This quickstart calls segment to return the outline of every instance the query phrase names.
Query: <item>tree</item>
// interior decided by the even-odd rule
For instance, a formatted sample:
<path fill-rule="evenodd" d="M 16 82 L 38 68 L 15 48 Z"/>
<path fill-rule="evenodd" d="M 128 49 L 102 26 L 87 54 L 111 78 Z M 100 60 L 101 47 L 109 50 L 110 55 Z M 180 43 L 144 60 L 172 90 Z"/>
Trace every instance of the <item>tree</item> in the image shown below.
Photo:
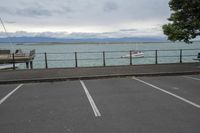
<path fill-rule="evenodd" d="M 170 8 L 172 12 L 171 17 L 167 19 L 172 22 L 169 23 L 162 26 L 164 34 L 168 36 L 168 40 L 175 41 L 183 41 L 187 43 L 191 43 L 191 39 L 193 39 L 200 35 L 200 0 L 170 0 L 169 5 Z"/>

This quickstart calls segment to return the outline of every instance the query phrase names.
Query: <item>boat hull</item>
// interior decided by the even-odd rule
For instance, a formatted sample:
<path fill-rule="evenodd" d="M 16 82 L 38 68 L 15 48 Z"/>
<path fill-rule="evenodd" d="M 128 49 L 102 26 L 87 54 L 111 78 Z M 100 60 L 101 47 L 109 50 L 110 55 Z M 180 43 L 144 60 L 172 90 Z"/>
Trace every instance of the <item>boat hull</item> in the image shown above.
<path fill-rule="evenodd" d="M 132 54 L 131 57 L 134 58 L 143 58 L 144 56 L 144 54 L 142 53 L 138 54 Z M 127 55 L 120 57 L 123 58 L 130 58 L 130 54 L 127 54 Z"/>

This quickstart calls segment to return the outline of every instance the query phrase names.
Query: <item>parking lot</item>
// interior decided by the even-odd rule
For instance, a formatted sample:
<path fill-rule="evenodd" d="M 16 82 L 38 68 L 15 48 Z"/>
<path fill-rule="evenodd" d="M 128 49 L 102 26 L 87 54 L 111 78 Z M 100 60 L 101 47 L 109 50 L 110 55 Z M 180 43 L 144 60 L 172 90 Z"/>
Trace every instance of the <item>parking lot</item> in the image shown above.
<path fill-rule="evenodd" d="M 0 133 L 64 133 L 68 132 L 77 133 L 142 133 L 200 133 L 200 75 L 189 75 L 187 76 L 169 76 L 147 77 L 137 77 L 117 78 L 105 79 L 83 80 L 56 82 L 18 84 L 4 85 L 0 85 Z"/>

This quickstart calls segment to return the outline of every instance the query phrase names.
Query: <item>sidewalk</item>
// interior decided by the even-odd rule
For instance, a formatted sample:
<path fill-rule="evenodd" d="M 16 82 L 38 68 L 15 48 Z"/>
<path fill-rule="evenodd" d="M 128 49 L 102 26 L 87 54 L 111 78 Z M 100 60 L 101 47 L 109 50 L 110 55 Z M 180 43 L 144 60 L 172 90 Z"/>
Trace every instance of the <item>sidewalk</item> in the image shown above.
<path fill-rule="evenodd" d="M 125 66 L 121 66 L 99 67 L 77 68 L 68 68 L 50 69 L 46 69 L 24 70 L 20 70 L 0 71 L 0 84 L 16 83 L 23 82 L 43 82 L 48 81 L 48 82 L 52 81 L 67 80 L 86 79 L 101 78 L 122 77 L 127 76 L 159 76 L 174 75 L 195 74 L 200 74 L 200 65 L 197 63 L 185 63 L 181 64 L 170 64 L 148 65 L 141 65 Z"/>

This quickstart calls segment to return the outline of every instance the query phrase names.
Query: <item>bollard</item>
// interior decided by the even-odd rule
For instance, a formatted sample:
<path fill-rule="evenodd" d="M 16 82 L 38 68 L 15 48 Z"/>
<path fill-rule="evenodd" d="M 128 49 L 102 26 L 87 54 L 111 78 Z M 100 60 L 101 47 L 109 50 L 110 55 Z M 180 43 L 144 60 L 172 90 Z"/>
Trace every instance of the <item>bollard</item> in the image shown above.
<path fill-rule="evenodd" d="M 48 62 L 47 59 L 48 61 L 47 57 L 47 53 L 45 51 L 45 66 L 47 70 L 48 68 Z"/>
<path fill-rule="evenodd" d="M 103 66 L 105 67 L 106 66 L 105 55 L 105 51 L 103 51 Z"/>
<path fill-rule="evenodd" d="M 12 55 L 13 68 L 14 71 L 15 69 L 15 61 L 14 52 Z"/>
<path fill-rule="evenodd" d="M 130 65 L 132 65 L 132 52 L 131 49 L 129 55 L 130 53 Z"/>
<path fill-rule="evenodd" d="M 77 52 L 75 52 L 75 67 L 78 67 L 77 54 Z"/>
<path fill-rule="evenodd" d="M 180 49 L 180 63 L 182 63 L 182 49 Z"/>
<path fill-rule="evenodd" d="M 158 50 L 155 50 L 155 64 L 158 64 Z"/>

